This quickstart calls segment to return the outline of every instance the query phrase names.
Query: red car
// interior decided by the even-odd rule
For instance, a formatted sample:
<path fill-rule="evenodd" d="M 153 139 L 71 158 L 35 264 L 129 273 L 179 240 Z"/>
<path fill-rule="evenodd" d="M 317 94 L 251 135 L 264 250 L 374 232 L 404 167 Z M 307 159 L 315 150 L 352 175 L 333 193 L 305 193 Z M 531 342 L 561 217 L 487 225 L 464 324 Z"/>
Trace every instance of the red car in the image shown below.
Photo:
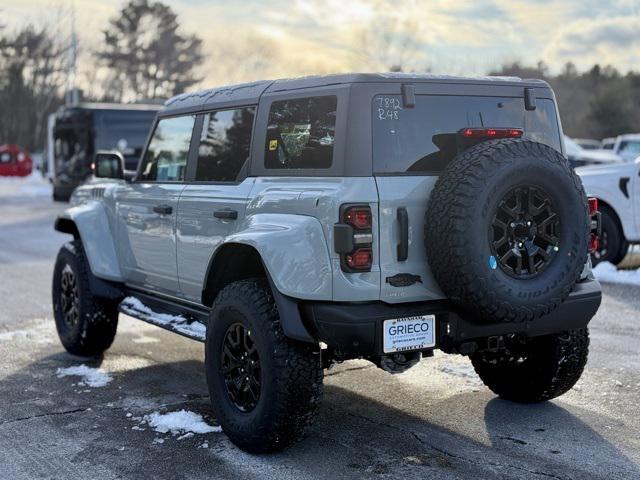
<path fill-rule="evenodd" d="M 27 151 L 16 145 L 5 144 L 0 146 L 0 176 L 26 176 L 31 174 L 32 170 L 32 159 L 30 155 Z"/>

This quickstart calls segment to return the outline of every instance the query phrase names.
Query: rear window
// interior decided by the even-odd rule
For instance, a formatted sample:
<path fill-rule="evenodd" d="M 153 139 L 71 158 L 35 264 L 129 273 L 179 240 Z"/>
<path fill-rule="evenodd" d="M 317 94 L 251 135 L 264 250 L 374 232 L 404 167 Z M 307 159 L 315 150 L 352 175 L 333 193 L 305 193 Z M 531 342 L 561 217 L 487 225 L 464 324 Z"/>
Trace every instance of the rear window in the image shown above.
<path fill-rule="evenodd" d="M 327 96 L 311 97 L 273 102 L 270 108 L 265 149 L 265 167 L 269 169 L 326 169 L 332 166 L 337 104 L 337 96 Z"/>
<path fill-rule="evenodd" d="M 458 152 L 460 130 L 469 127 L 511 127 L 524 129 L 526 139 L 544 143 L 561 151 L 559 130 L 553 101 L 548 99 L 537 99 L 537 109 L 532 111 L 525 110 L 523 98 L 417 95 L 415 108 L 403 108 L 401 95 L 380 95 L 375 97 L 372 104 L 373 126 L 373 153 L 374 169 L 375 173 L 416 174 L 439 173 Z"/>

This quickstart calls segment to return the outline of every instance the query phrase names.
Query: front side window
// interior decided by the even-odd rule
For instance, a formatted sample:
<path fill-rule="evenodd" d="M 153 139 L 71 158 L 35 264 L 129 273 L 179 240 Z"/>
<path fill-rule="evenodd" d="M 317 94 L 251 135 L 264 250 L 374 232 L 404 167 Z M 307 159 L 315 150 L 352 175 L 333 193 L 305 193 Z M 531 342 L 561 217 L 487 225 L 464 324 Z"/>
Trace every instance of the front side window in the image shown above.
<path fill-rule="evenodd" d="M 324 169 L 332 167 L 337 105 L 337 96 L 320 96 L 278 101 L 272 103 L 269 114 L 266 144 L 265 149 L 265 167 L 269 169 Z"/>
<path fill-rule="evenodd" d="M 430 174 L 440 172 L 465 147 L 458 132 L 468 127 L 519 128 L 524 129 L 524 138 L 549 145 L 561 152 L 561 142 L 554 101 L 538 98 L 536 110 L 526 111 L 523 98 L 509 97 L 460 96 L 446 95 L 417 95 L 415 107 L 404 109 L 400 95 L 376 95 L 372 103 L 374 172 L 378 173 L 405 174 Z"/>
<path fill-rule="evenodd" d="M 183 181 L 185 176 L 187 161 L 195 116 L 183 116 L 161 119 L 158 123 L 146 152 L 139 177 L 139 181 L 155 181 L 160 182 Z"/>
<path fill-rule="evenodd" d="M 204 118 L 200 140 L 196 173 L 196 181 L 225 182 L 232 182 L 237 180 L 238 176 L 249 156 L 252 130 L 255 108 L 250 107 L 221 111 L 207 113 Z"/>

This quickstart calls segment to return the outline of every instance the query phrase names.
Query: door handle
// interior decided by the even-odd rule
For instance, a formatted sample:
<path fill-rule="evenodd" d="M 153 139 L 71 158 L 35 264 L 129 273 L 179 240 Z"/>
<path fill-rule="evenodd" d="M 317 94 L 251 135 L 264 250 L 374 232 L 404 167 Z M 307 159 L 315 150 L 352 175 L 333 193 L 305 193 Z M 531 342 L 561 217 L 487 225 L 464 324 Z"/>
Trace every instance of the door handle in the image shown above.
<path fill-rule="evenodd" d="M 153 211 L 158 214 L 167 215 L 172 213 L 172 208 L 170 205 L 162 204 L 161 205 L 157 205 L 153 207 Z"/>
<path fill-rule="evenodd" d="M 215 218 L 232 220 L 236 220 L 238 216 L 238 212 L 235 210 L 226 209 L 224 210 L 220 210 L 214 211 L 214 214 L 213 214 Z"/>
<path fill-rule="evenodd" d="M 397 261 L 406 261 L 408 257 L 408 238 L 409 234 L 408 227 L 409 220 L 407 211 L 405 207 L 401 207 L 397 209 L 397 219 L 399 223 L 400 241 L 397 246 Z"/>

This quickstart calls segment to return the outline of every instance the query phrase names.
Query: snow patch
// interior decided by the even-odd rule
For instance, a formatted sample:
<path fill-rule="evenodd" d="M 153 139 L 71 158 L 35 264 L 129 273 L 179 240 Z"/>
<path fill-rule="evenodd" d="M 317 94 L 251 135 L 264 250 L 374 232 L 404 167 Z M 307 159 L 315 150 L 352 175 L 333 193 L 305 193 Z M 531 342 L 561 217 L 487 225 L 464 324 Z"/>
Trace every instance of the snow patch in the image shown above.
<path fill-rule="evenodd" d="M 467 362 L 468 363 L 453 363 L 441 364 L 439 367 L 439 371 L 448 375 L 454 376 L 465 380 L 471 383 L 482 383 L 476 373 L 471 364 Z"/>
<path fill-rule="evenodd" d="M 57 377 L 60 378 L 70 376 L 76 376 L 83 377 L 79 385 L 84 385 L 95 388 L 106 386 L 113 378 L 105 372 L 99 369 L 89 367 L 83 364 L 66 368 L 57 368 Z"/>
<path fill-rule="evenodd" d="M 23 177 L 0 177 L 0 194 L 6 194 L 11 195 L 18 194 L 31 197 L 36 196 L 49 196 L 52 192 L 52 187 L 48 179 L 44 178 L 40 172 L 35 167 L 30 175 Z"/>
<path fill-rule="evenodd" d="M 217 433 L 222 432 L 221 426 L 212 426 L 206 423 L 201 415 L 185 410 L 181 410 L 164 414 L 156 412 L 144 416 L 143 421 L 157 432 L 162 433 L 166 433 L 170 432 L 174 435 L 180 435 L 179 440 L 186 438 L 190 438 L 194 434 Z"/>
<path fill-rule="evenodd" d="M 179 315 L 172 315 L 155 312 L 145 305 L 137 298 L 129 296 L 124 299 L 120 305 L 123 312 L 131 315 L 135 317 L 144 316 L 146 321 L 161 326 L 169 326 L 174 330 L 179 332 L 199 339 L 204 341 L 206 336 L 206 326 L 200 322 L 194 321 L 190 321 L 184 317 Z"/>
<path fill-rule="evenodd" d="M 593 270 L 595 277 L 600 281 L 606 283 L 612 283 L 636 285 L 640 286 L 640 269 L 632 270 L 618 270 L 615 265 L 608 262 L 604 262 L 598 264 Z"/>

